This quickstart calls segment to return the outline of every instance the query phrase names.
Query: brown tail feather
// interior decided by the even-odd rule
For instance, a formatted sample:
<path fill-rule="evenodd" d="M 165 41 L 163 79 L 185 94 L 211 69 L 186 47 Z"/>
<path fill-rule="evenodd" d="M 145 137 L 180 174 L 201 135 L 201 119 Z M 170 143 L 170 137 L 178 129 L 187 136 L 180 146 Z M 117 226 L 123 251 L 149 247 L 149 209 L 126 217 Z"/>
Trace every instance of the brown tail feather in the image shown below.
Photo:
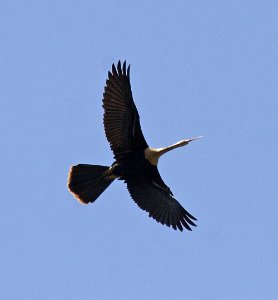
<path fill-rule="evenodd" d="M 78 164 L 80 165 L 72 166 L 70 169 L 68 177 L 68 188 L 70 191 L 79 202 L 83 204 L 87 204 L 90 202 L 94 202 L 102 193 L 112 182 L 113 180 L 108 181 L 103 179 L 103 174 L 110 168 L 106 166 L 93 165 L 83 164 Z"/>

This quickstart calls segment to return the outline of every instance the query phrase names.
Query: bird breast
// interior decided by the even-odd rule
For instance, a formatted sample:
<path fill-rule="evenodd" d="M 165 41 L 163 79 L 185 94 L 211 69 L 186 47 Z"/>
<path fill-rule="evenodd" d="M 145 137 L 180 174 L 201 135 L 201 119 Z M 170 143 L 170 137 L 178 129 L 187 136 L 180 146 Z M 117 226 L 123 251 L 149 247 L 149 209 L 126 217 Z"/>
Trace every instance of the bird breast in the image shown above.
<path fill-rule="evenodd" d="M 158 161 L 160 156 L 160 149 L 156 149 L 148 147 L 148 149 L 147 147 L 144 151 L 145 160 L 146 158 L 153 166 L 157 166 L 158 165 Z"/>

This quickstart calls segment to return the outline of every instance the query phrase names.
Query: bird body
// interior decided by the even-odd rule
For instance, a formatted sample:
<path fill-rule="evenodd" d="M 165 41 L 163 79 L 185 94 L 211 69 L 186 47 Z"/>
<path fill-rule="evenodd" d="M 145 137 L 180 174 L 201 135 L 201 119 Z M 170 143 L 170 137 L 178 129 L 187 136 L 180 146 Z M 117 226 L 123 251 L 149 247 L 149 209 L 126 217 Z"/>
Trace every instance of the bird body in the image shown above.
<path fill-rule="evenodd" d="M 126 183 L 129 182 L 129 178 L 144 178 L 144 180 L 154 187 L 162 190 L 173 195 L 169 187 L 165 184 L 160 176 L 159 172 L 157 167 L 153 165 L 145 158 L 144 153 L 134 153 L 128 158 L 122 161 L 116 162 L 112 165 L 106 173 L 105 172 L 104 178 L 107 178 L 109 180 L 119 178 L 117 179 L 124 180 Z"/>
<path fill-rule="evenodd" d="M 127 185 L 128 190 L 131 196 L 140 208 L 148 212 L 150 217 L 152 217 L 159 222 L 173 228 L 181 231 L 185 228 L 191 230 L 190 226 L 196 226 L 192 220 L 196 220 L 192 215 L 187 212 L 173 196 L 172 192 L 162 179 L 159 173 L 157 166 L 160 156 L 173 149 L 187 145 L 190 142 L 198 138 L 183 140 L 167 147 L 157 149 L 149 147 L 143 135 L 140 124 L 140 118 L 132 96 L 130 84 L 130 65 L 127 69 L 125 61 L 122 66 L 120 60 L 116 68 L 114 64 L 112 66 L 112 72 L 108 72 L 108 77 L 103 96 L 104 119 L 103 119 L 106 136 L 110 144 L 111 150 L 113 151 L 115 160 L 111 167 L 105 166 L 87 165 L 81 164 L 71 167 L 68 180 L 68 187 L 78 201 L 84 204 L 95 201 L 108 186 L 116 179 L 123 180 Z"/>

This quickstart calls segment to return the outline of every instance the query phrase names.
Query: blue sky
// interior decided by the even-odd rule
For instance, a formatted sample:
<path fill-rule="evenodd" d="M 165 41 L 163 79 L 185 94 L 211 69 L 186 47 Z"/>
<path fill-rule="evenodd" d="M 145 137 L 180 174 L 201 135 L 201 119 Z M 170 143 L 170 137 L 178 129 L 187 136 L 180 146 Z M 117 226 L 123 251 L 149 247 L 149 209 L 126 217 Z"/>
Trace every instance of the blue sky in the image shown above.
<path fill-rule="evenodd" d="M 278 102 L 278 6 L 276 1 L 139 1 L 63 1 L 0 1 L 0 69 L 1 130 L 0 148 L 1 158 L 0 261 L 0 299 L 7 299 L 223 299 L 277 299 L 278 207 L 278 158 L 277 122 Z M 101 99 L 107 72 L 119 58 L 131 64 L 131 81 L 134 98 L 141 117 L 141 124 L 147 142 L 154 147 L 166 146 L 184 138 L 203 135 L 203 139 L 167 154 L 160 160 L 159 169 L 162 176 L 182 205 L 198 218 L 198 227 L 191 232 L 180 233 L 158 224 L 135 205 L 122 182 L 114 182 L 94 204 L 82 207 L 71 195 L 66 188 L 67 175 L 70 165 L 85 163 L 109 165 L 114 161 L 103 131 Z"/>

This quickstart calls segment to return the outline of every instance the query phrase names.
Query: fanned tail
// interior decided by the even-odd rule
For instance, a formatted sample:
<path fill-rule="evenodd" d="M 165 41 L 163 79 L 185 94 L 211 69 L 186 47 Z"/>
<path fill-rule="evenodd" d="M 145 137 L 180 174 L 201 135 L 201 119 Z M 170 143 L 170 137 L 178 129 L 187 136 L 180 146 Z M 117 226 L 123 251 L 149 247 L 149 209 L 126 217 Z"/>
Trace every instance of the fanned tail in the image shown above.
<path fill-rule="evenodd" d="M 108 186 L 112 183 L 113 179 L 111 180 L 104 179 L 104 173 L 109 170 L 110 167 L 97 165 L 79 164 L 80 165 L 72 166 L 70 169 L 68 177 L 68 188 L 70 191 L 79 202 L 83 204 L 87 204 L 90 202 L 94 202 L 104 191 Z"/>

